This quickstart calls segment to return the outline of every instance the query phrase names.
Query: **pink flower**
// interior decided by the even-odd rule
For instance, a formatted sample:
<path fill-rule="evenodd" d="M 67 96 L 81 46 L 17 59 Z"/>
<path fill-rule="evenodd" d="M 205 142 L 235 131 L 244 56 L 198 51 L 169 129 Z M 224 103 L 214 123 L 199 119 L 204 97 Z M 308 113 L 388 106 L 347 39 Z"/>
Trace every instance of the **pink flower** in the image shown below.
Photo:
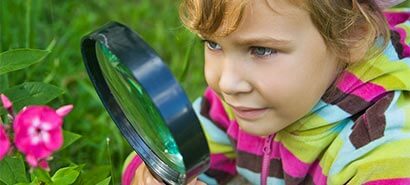
<path fill-rule="evenodd" d="M 63 117 L 71 111 L 73 107 L 72 105 L 67 105 L 55 110 L 47 106 L 29 106 L 25 108 L 17 114 L 13 123 L 13 127 L 15 135 L 14 138 L 15 144 L 18 150 L 26 155 L 26 160 L 30 166 L 35 167 L 39 166 L 42 168 L 48 168 L 47 159 L 57 150 L 62 146 L 63 142 L 62 126 L 63 122 Z"/>
<path fill-rule="evenodd" d="M 8 98 L 8 97 L 3 94 L 0 94 L 0 96 L 2 103 L 4 107 L 4 108 L 8 109 L 12 107 L 12 103 L 11 102 Z"/>
<path fill-rule="evenodd" d="M 13 109 L 13 105 L 11 101 L 10 101 L 8 97 L 3 94 L 0 94 L 0 98 L 4 108 L 8 111 L 10 117 L 11 115 L 11 118 L 14 114 Z"/>
<path fill-rule="evenodd" d="M 5 155 L 6 155 L 8 151 L 10 146 L 10 142 L 1 122 L 0 120 L 0 160 L 2 160 Z"/>

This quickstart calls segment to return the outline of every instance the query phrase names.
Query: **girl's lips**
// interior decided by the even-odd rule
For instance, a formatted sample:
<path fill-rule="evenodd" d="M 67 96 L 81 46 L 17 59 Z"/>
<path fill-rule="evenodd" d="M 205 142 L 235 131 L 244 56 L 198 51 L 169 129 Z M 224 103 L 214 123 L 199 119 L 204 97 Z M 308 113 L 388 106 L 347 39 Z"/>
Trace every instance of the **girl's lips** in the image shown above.
<path fill-rule="evenodd" d="M 243 107 L 239 107 L 231 106 L 236 116 L 242 119 L 249 120 L 255 120 L 263 116 L 265 112 L 269 111 L 268 110 L 268 108 L 255 108 Z"/>

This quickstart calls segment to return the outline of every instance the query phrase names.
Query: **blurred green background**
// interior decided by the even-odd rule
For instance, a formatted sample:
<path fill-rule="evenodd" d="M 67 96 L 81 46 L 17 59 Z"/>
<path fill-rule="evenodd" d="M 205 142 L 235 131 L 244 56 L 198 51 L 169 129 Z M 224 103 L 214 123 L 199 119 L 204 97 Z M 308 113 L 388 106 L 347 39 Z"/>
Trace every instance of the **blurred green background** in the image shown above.
<path fill-rule="evenodd" d="M 127 25 L 140 34 L 162 57 L 167 63 L 186 91 L 190 99 L 200 96 L 205 87 L 202 70 L 203 60 L 201 43 L 195 36 L 184 29 L 179 20 L 177 11 L 179 1 L 170 0 L 61 0 L 0 0 L 0 51 L 6 51 L 13 48 L 33 48 L 44 49 L 54 40 L 56 44 L 50 55 L 42 62 L 24 70 L 13 72 L 8 75 L 9 85 L 13 86 L 26 81 L 38 81 L 52 84 L 63 89 L 65 94 L 50 104 L 55 108 L 64 104 L 74 104 L 75 108 L 65 120 L 64 129 L 83 135 L 81 139 L 66 149 L 54 156 L 52 169 L 72 163 L 85 164 L 84 170 L 112 174 L 114 184 L 120 184 L 120 176 L 123 162 L 131 150 L 104 109 L 87 76 L 82 60 L 80 50 L 80 41 L 83 36 L 111 20 L 117 21 Z M 410 7 L 410 1 L 408 0 L 399 6 L 403 7 Z"/>
<path fill-rule="evenodd" d="M 0 51 L 4 51 L 14 48 L 35 48 L 44 49 L 55 39 L 56 44 L 52 52 L 44 61 L 25 70 L 13 72 L 8 75 L 9 85 L 13 86 L 26 81 L 38 81 L 52 84 L 63 89 L 65 94 L 50 104 L 56 108 L 64 104 L 74 104 L 74 110 L 65 118 L 64 129 L 82 135 L 81 139 L 66 149 L 55 155 L 51 164 L 56 168 L 72 163 L 85 164 L 84 171 L 96 170 L 105 173 L 112 173 L 114 184 L 119 184 L 122 165 L 131 149 L 123 138 L 105 110 L 96 93 L 86 73 L 80 53 L 80 41 L 83 36 L 111 20 L 117 21 L 127 25 L 140 34 L 161 56 L 168 64 L 175 76 L 179 79 L 191 100 L 200 95 L 205 86 L 202 69 L 202 51 L 200 41 L 182 26 L 179 20 L 177 12 L 178 1 L 168 0 L 113 0 L 107 1 L 93 0 L 0 0 Z"/>

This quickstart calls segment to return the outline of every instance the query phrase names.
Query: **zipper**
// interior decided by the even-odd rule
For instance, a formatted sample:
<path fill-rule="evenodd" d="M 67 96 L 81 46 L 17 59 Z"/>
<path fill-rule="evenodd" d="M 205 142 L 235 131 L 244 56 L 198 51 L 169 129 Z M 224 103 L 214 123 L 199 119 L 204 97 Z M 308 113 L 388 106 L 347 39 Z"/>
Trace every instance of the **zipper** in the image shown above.
<path fill-rule="evenodd" d="M 265 185 L 267 184 L 267 180 L 269 172 L 270 162 L 270 156 L 272 148 L 272 142 L 274 134 L 270 135 L 265 139 L 265 140 L 263 148 L 263 156 L 261 174 L 261 185 Z"/>

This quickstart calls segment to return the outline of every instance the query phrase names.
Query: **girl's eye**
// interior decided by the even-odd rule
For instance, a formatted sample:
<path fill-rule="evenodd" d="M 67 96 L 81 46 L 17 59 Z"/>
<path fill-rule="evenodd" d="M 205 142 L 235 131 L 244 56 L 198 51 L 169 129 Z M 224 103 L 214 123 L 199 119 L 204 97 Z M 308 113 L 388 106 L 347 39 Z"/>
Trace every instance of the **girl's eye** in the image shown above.
<path fill-rule="evenodd" d="M 221 50 L 222 49 L 220 45 L 214 42 L 210 41 L 205 41 L 207 47 L 211 50 Z"/>
<path fill-rule="evenodd" d="M 273 48 L 259 47 L 252 47 L 251 50 L 251 54 L 255 55 L 259 57 L 266 57 L 271 55 L 277 52 L 275 51 L 277 50 L 271 49 Z"/>

